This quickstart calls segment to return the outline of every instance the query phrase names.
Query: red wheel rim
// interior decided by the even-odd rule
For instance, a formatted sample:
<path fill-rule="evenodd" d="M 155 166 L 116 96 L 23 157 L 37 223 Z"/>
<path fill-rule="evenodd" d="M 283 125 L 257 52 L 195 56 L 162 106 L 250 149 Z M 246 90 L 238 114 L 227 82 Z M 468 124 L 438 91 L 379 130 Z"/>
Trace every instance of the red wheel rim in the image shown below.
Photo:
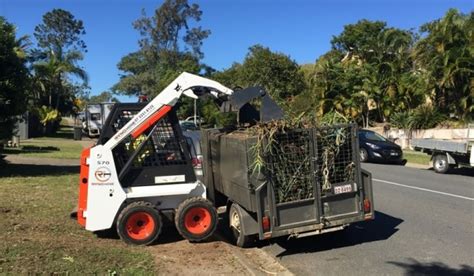
<path fill-rule="evenodd" d="M 211 225 L 212 216 L 210 212 L 206 208 L 200 207 L 194 207 L 189 209 L 185 215 L 184 219 L 184 223 L 186 230 L 192 234 L 200 235 L 206 232 Z"/>
<path fill-rule="evenodd" d="M 128 218 L 126 222 L 126 231 L 129 237 L 136 240 L 141 240 L 146 239 L 151 236 L 155 228 L 155 223 L 153 217 L 149 213 L 141 211 L 143 212 L 138 212 L 131 214 Z"/>

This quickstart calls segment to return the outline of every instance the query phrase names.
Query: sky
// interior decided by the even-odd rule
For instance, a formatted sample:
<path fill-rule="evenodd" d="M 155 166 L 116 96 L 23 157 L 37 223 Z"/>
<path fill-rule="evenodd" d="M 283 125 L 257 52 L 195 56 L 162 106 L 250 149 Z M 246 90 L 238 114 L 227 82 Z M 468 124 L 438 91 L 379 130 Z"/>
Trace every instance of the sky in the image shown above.
<path fill-rule="evenodd" d="M 273 50 L 287 54 L 300 64 L 311 63 L 330 49 L 330 41 L 332 37 L 341 33 L 344 25 L 354 23 L 361 19 L 380 20 L 387 22 L 388 26 L 406 29 L 417 28 L 424 23 L 440 18 L 450 8 L 456 8 L 465 13 L 474 10 L 474 0 L 331 0 L 322 1 L 312 0 L 232 0 L 205 0 L 197 1 L 189 0 L 189 2 L 199 4 L 203 12 L 202 19 L 198 24 L 211 31 L 211 35 L 205 41 L 202 49 L 205 55 L 203 62 L 216 69 L 221 70 L 229 67 L 235 62 L 240 62 L 244 59 L 249 47 L 255 44 L 261 44 Z M 0 16 L 4 16 L 10 22 L 16 25 L 18 35 L 32 35 L 36 25 L 40 24 L 43 14 L 55 8 L 61 8 L 69 11 L 78 19 L 83 20 L 86 32 L 83 38 L 89 48 L 85 58 L 80 64 L 88 72 L 91 95 L 95 95 L 112 87 L 119 79 L 121 73 L 117 68 L 117 64 L 124 55 L 138 50 L 139 33 L 132 27 L 132 22 L 140 17 L 143 8 L 150 16 L 163 1 L 135 0 L 0 0 Z M 136 101 L 135 98 L 120 96 L 121 101 Z"/>

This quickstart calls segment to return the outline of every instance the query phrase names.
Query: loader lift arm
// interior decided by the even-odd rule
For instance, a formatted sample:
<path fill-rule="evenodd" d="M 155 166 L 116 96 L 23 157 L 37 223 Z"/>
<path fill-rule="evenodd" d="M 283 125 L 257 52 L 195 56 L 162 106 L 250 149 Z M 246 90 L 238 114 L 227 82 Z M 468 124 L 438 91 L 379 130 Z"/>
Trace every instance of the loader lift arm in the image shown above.
<path fill-rule="evenodd" d="M 104 147 L 110 149 L 114 148 L 130 135 L 135 138 L 141 135 L 153 125 L 167 114 L 178 101 L 181 96 L 184 95 L 195 99 L 205 94 L 211 94 L 217 98 L 223 96 L 228 96 L 233 94 L 233 90 L 224 86 L 218 82 L 202 77 L 185 72 L 183 72 L 160 93 L 151 101 L 122 128 L 116 133 L 105 143 Z"/>

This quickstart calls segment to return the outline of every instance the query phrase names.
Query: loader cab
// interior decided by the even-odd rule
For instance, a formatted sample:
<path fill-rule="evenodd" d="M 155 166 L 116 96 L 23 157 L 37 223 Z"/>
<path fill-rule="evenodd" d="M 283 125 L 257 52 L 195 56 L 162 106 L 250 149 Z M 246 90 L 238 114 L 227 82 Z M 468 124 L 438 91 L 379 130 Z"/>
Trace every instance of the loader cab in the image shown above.
<path fill-rule="evenodd" d="M 192 159 L 189 147 L 179 125 L 179 121 L 173 108 L 169 113 L 161 119 L 145 133 L 134 139 L 130 136 L 120 143 L 112 150 L 117 172 L 123 187 L 149 186 L 151 185 L 170 184 L 188 183 L 196 181 L 196 176 L 192 164 Z M 113 107 L 98 141 L 98 144 L 104 144 L 142 109 L 147 103 L 127 103 L 123 104 L 117 104 Z"/>

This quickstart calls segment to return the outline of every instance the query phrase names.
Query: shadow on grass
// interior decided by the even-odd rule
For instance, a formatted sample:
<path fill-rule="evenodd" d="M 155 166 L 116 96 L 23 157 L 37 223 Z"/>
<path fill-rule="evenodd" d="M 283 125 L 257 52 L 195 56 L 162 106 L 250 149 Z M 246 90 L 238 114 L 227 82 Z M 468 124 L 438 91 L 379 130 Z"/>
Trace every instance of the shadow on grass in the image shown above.
<path fill-rule="evenodd" d="M 42 176 L 61 175 L 68 174 L 79 173 L 79 166 L 64 166 L 42 165 L 20 164 L 12 164 L 0 161 L 0 177 L 6 177 L 19 176 L 23 177 L 34 176 Z"/>
<path fill-rule="evenodd" d="M 276 256 L 281 257 L 294 254 L 318 252 L 340 248 L 354 246 L 360 244 L 384 240 L 388 239 L 399 230 L 397 228 L 403 221 L 402 219 L 394 217 L 384 213 L 375 211 L 375 220 L 357 223 L 350 226 L 346 230 L 297 239 L 287 239 L 287 237 L 283 237 L 275 239 L 276 243 L 285 250 Z M 260 245 L 265 247 L 265 244 Z"/>
<path fill-rule="evenodd" d="M 72 140 L 74 137 L 74 135 L 73 128 L 69 126 L 61 126 L 61 129 L 52 134 L 47 135 L 44 137 L 59 138 L 68 139 Z"/>
<path fill-rule="evenodd" d="M 7 148 L 3 149 L 3 153 L 8 154 L 37 153 L 46 153 L 56 151 L 60 151 L 60 149 L 56 147 L 52 146 L 47 146 L 43 147 L 39 146 L 27 145 L 26 146 L 22 146 L 20 150 L 20 148 Z"/>
<path fill-rule="evenodd" d="M 397 262 L 386 262 L 388 263 L 405 269 L 405 275 L 441 275 L 464 276 L 464 275 L 468 276 L 474 275 L 474 267 L 467 265 L 461 265 L 461 269 L 452 268 L 445 264 L 440 262 L 433 262 L 421 263 L 414 259 L 410 258 L 407 263 Z"/>

